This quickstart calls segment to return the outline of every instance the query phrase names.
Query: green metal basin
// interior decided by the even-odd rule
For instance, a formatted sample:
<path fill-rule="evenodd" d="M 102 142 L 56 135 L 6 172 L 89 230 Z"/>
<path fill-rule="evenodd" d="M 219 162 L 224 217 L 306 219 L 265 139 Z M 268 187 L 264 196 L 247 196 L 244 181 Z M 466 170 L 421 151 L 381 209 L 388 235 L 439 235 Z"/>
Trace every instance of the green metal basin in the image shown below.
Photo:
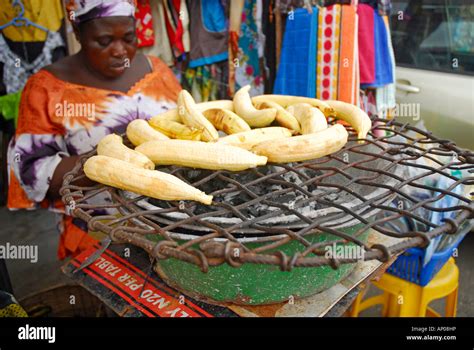
<path fill-rule="evenodd" d="M 309 296 L 330 288 L 349 275 L 354 268 L 356 264 L 344 264 L 335 269 L 329 266 L 313 267 L 297 267 L 290 271 L 281 271 L 278 266 L 258 264 L 244 264 L 237 268 L 224 264 L 217 266 L 210 266 L 208 273 L 203 273 L 198 266 L 173 258 L 157 261 L 155 265 L 155 270 L 166 283 L 187 295 L 211 303 L 231 303 L 243 305 L 257 305 L 277 303 Z M 277 249 L 290 256 L 302 250 L 302 245 L 295 241 L 291 241 Z M 319 233 L 305 238 L 312 243 L 331 241 L 337 238 L 333 234 Z M 346 234 L 352 234 L 361 228 L 361 224 L 342 229 Z M 246 243 L 247 247 L 253 249 L 263 244 L 261 243 Z M 368 236 L 368 231 L 358 238 L 366 243 Z M 148 237 L 156 240 L 156 235 Z M 183 240 L 177 242 L 183 244 Z"/>

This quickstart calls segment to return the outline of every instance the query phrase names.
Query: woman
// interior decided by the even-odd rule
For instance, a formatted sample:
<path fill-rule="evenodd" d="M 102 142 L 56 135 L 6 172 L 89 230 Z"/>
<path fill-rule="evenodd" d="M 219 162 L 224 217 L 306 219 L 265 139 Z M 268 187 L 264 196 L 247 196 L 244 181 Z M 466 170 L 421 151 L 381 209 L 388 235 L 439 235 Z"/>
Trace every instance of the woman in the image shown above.
<path fill-rule="evenodd" d="M 61 214 L 61 237 L 58 252 L 59 259 L 76 254 L 95 242 L 93 238 L 87 235 L 87 225 L 82 221 L 65 215 L 59 192 L 64 174 L 72 169 L 80 155 L 92 150 L 105 135 L 112 133 L 123 133 L 128 123 L 136 118 L 145 119 L 174 107 L 181 87 L 169 68 L 157 58 L 137 54 L 137 40 L 135 35 L 134 4 L 129 0 L 69 0 L 68 9 L 76 35 L 82 47 L 79 53 L 65 58 L 47 67 L 30 77 L 24 89 L 20 105 L 19 120 L 16 135 L 10 144 L 8 157 L 10 170 L 10 177 L 8 207 L 12 209 L 47 207 Z M 86 185 L 90 182 L 86 180 L 80 185 Z"/>

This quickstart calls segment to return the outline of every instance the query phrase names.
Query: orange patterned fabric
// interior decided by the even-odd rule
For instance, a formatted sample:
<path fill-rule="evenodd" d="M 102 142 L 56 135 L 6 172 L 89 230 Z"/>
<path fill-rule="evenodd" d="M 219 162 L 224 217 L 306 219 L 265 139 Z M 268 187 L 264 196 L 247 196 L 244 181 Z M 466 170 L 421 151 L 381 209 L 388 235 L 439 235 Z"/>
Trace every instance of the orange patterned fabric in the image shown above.
<path fill-rule="evenodd" d="M 148 119 L 155 115 L 176 107 L 177 97 L 181 87 L 175 76 L 166 64 L 157 58 L 149 57 L 153 70 L 138 82 L 126 93 L 118 91 L 100 89 L 71 83 L 59 79 L 49 72 L 43 70 L 30 77 L 23 92 L 20 104 L 18 126 L 15 136 L 10 143 L 8 153 L 9 185 L 8 208 L 13 209 L 30 209 L 46 207 L 63 215 L 61 244 L 58 253 L 60 258 L 77 253 L 89 244 L 95 241 L 86 235 L 85 225 L 78 225 L 64 215 L 64 207 L 61 201 L 51 203 L 46 199 L 49 183 L 56 167 L 63 157 L 78 155 L 91 151 L 104 136 L 111 133 L 124 133 L 129 122 L 135 119 Z"/>
<path fill-rule="evenodd" d="M 72 217 L 68 216 L 64 216 L 63 223 L 63 232 L 60 237 L 59 245 L 57 254 L 59 259 L 61 260 L 69 256 L 73 256 L 83 251 L 97 243 L 97 240 L 90 236 L 83 230 L 74 224 Z"/>
<path fill-rule="evenodd" d="M 357 32 L 357 17 L 355 7 L 347 5 L 348 6 L 341 6 L 341 36 L 339 66 L 338 94 L 337 99 L 348 103 L 355 104 L 356 100 L 355 98 L 358 92 L 358 85 L 356 85 L 356 47 L 358 30 Z"/>

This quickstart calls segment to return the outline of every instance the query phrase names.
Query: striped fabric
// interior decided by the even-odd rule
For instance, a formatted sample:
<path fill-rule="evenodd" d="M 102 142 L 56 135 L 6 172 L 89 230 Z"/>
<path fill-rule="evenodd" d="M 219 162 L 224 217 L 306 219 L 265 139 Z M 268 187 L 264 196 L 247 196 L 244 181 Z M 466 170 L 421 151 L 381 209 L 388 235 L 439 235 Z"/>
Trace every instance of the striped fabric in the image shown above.
<path fill-rule="evenodd" d="M 310 97 L 315 97 L 316 89 L 316 64 L 317 38 L 316 34 L 318 26 L 318 9 L 314 6 L 312 15 L 305 9 L 301 8 L 294 11 L 288 18 L 285 30 L 279 66 L 273 92 L 276 94 L 281 94 Z"/>
<path fill-rule="evenodd" d="M 320 99 L 337 99 L 338 91 L 338 79 L 340 32 L 341 10 L 340 5 L 332 5 L 321 9 L 319 13 L 318 28 L 318 41 L 317 60 L 316 97 Z"/>
<path fill-rule="evenodd" d="M 317 68 L 316 89 L 316 97 L 323 100 L 332 99 L 336 99 L 350 103 L 356 103 L 358 91 L 357 72 L 357 19 L 355 7 L 351 5 L 332 5 L 321 9 L 319 13 L 318 28 Z"/>

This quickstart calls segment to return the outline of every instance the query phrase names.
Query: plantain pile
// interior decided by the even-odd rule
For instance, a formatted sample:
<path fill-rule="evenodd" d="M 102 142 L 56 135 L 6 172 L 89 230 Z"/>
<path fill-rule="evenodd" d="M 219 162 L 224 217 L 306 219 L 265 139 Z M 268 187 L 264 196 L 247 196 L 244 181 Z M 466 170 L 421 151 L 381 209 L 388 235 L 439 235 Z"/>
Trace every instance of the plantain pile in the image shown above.
<path fill-rule="evenodd" d="M 316 159 L 338 151 L 347 143 L 348 133 L 345 127 L 338 123 L 328 126 L 327 118 L 339 119 L 347 123 L 356 131 L 358 139 L 364 139 L 371 128 L 370 118 L 359 107 L 339 101 L 323 101 L 312 98 L 281 95 L 262 95 L 251 98 L 249 94 L 250 86 L 245 86 L 235 93 L 234 99 L 197 103 L 185 89 L 181 91 L 178 98 L 177 108 L 153 117 L 149 120 L 134 120 L 127 126 L 126 135 L 136 149 L 127 148 L 120 136 L 112 134 L 103 138 L 97 148 L 98 155 L 88 159 L 84 165 L 84 171 L 87 177 L 100 183 L 162 200 L 193 200 L 208 205 L 212 204 L 212 197 L 174 176 L 154 169 L 156 165 L 172 165 L 215 170 L 240 171 L 272 163 L 286 163 Z"/>

